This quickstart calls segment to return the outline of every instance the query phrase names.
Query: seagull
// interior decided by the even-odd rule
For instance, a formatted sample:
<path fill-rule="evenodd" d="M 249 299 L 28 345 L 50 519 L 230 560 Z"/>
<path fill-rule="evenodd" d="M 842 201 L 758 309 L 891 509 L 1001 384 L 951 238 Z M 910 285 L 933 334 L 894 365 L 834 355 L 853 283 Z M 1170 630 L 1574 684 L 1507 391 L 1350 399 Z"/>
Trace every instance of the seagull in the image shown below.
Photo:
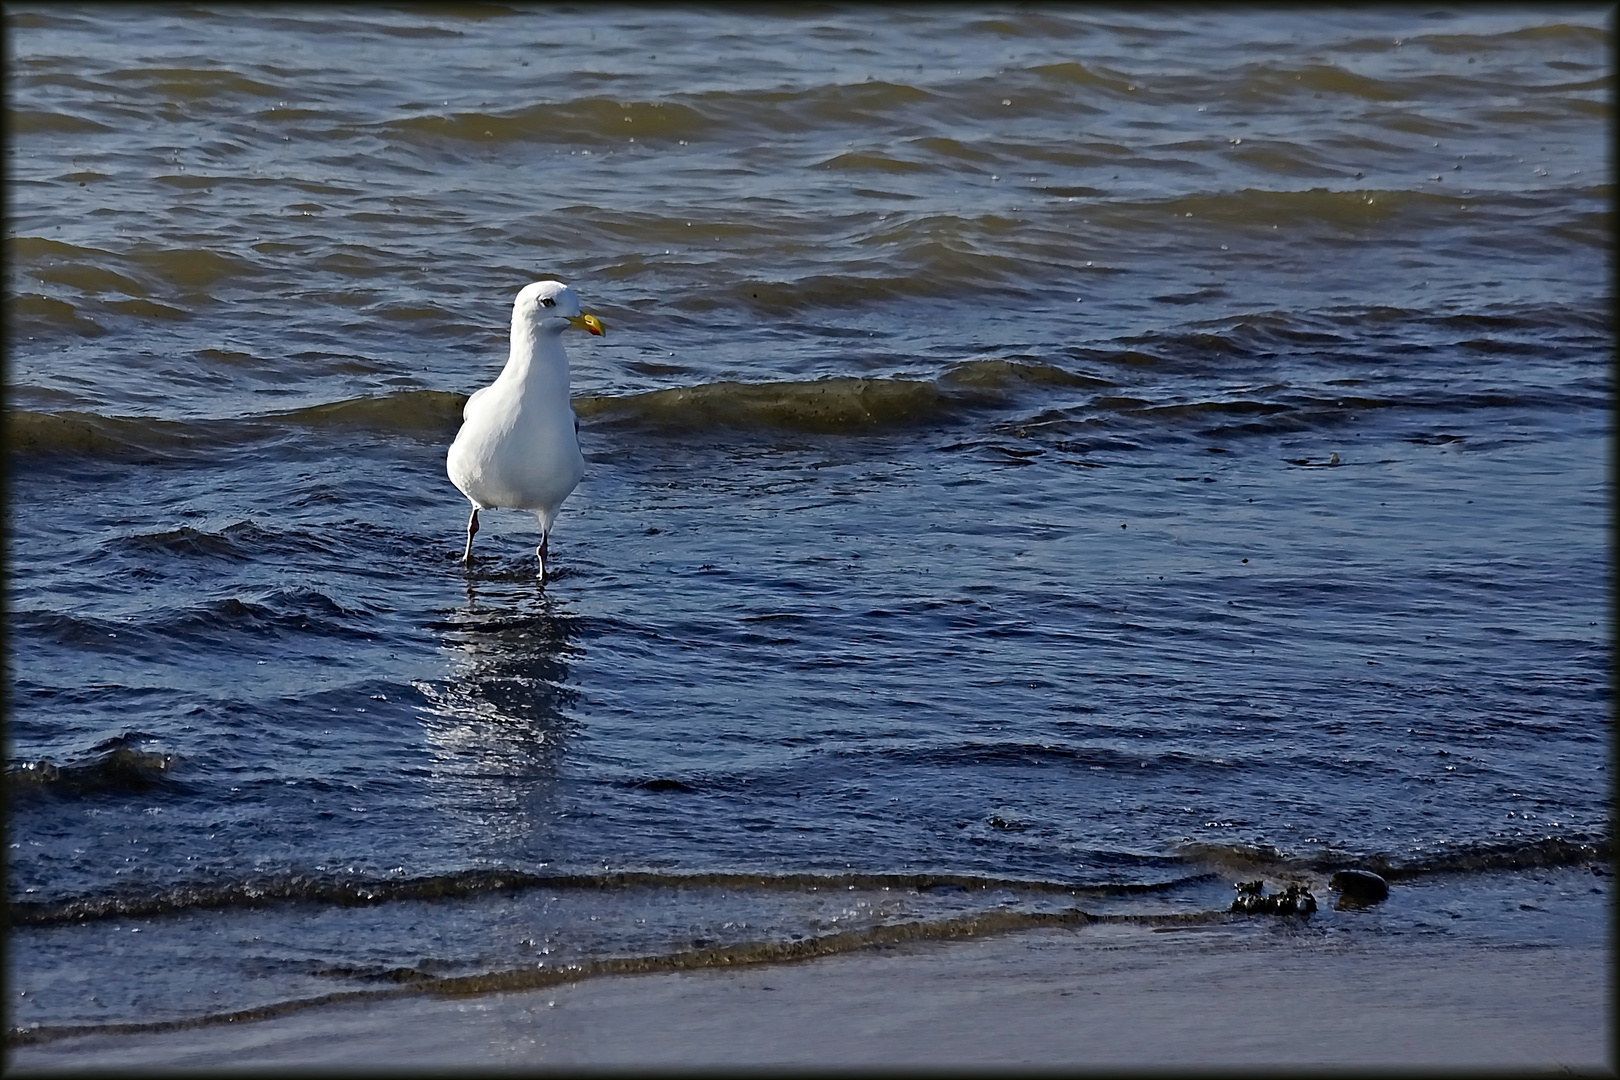
<path fill-rule="evenodd" d="M 536 551 L 540 578 L 544 580 L 548 535 L 559 508 L 584 475 L 584 461 L 577 438 L 578 423 L 571 406 L 569 363 L 561 342 L 562 332 L 572 327 L 600 336 L 606 332 L 598 317 L 582 312 L 577 295 L 568 285 L 546 279 L 526 285 L 517 295 L 512 316 L 509 359 L 495 383 L 474 392 L 463 407 L 463 423 L 447 454 L 447 475 L 472 504 L 463 564 L 471 566 L 473 539 L 479 528 L 479 511 L 500 507 L 534 512 L 543 537 Z"/>

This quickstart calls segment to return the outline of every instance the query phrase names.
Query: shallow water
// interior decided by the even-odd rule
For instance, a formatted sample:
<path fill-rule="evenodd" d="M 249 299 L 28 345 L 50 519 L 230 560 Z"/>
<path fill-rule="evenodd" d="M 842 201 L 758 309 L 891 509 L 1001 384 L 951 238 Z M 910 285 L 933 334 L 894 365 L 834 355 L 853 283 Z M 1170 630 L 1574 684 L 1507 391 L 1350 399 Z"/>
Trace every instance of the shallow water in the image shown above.
<path fill-rule="evenodd" d="M 1336 865 L 1377 866 L 1399 881 L 1607 857 L 1609 834 L 1610 32 L 1604 11 L 1183 15 L 897 9 L 803 13 L 136 10 L 11 8 L 9 265 L 11 1000 L 16 1025 L 135 1022 L 200 1016 L 377 985 L 796 943 L 915 924 L 925 936 L 1001 914 L 1218 912 L 1241 873 L 1323 882 Z M 610 333 L 569 340 L 588 474 L 560 516 L 547 583 L 534 580 L 532 518 L 488 513 L 471 574 L 458 565 L 466 506 L 442 471 L 463 398 L 498 372 L 516 289 L 550 273 L 571 282 Z"/>

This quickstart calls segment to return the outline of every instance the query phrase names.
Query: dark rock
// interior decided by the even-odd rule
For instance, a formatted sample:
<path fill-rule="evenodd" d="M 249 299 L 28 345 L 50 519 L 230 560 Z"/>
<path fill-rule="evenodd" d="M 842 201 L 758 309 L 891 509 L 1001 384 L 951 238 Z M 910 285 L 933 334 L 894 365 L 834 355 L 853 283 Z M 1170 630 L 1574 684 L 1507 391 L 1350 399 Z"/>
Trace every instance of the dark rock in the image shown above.
<path fill-rule="evenodd" d="M 1341 894 L 1337 905 L 1340 909 L 1370 906 L 1386 899 L 1389 891 L 1387 881 L 1373 872 L 1352 869 L 1337 872 L 1330 877 L 1329 888 Z"/>
<path fill-rule="evenodd" d="M 1281 892 L 1266 898 L 1270 913 L 1308 915 L 1316 910 L 1317 906 L 1314 896 L 1302 885 L 1290 884 Z"/>
<path fill-rule="evenodd" d="M 1289 884 L 1280 892 L 1267 897 L 1264 893 L 1264 881 L 1257 880 L 1249 882 L 1241 882 L 1236 885 L 1237 894 L 1231 906 L 1230 911 L 1247 914 L 1308 915 L 1317 909 L 1316 899 L 1306 887 L 1296 884 Z"/>
<path fill-rule="evenodd" d="M 1230 911 L 1248 914 L 1255 913 L 1262 910 L 1264 904 L 1263 893 L 1264 883 L 1260 880 L 1249 882 L 1241 882 L 1236 884 L 1237 895 L 1232 904 Z"/>

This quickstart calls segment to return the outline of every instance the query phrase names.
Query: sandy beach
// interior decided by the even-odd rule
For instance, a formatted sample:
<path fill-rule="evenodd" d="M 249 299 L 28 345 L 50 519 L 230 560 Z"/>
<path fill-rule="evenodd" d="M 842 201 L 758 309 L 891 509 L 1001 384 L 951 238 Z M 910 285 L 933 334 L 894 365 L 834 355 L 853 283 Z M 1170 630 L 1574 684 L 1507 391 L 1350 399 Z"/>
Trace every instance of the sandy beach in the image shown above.
<path fill-rule="evenodd" d="M 1323 935 L 1297 932 L 1268 921 L 1169 931 L 1139 926 L 1095 926 L 1076 931 L 1036 931 L 974 941 L 877 949 L 805 963 L 724 971 L 602 978 L 540 991 L 457 999 L 421 998 L 319 1008 L 254 1023 L 135 1035 L 74 1037 L 13 1050 L 8 1065 L 17 1074 L 63 1070 L 323 1066 L 364 1067 L 562 1065 L 591 1066 L 1225 1066 L 1244 1065 L 1516 1067 L 1613 1070 L 1608 957 L 1589 944 L 1491 948 L 1417 935 Z"/>

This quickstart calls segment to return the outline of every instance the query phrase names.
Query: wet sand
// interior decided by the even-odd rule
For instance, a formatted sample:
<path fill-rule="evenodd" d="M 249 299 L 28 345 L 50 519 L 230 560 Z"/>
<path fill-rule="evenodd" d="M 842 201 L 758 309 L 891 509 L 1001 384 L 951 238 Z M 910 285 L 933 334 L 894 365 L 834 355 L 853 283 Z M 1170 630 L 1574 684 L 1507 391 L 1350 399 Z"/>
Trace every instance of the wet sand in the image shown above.
<path fill-rule="evenodd" d="M 331 1066 L 387 1068 L 458 1065 L 706 1066 L 830 1066 L 1137 1065 L 1520 1066 L 1613 1071 L 1610 974 L 1606 949 L 1591 943 L 1495 947 L 1418 934 L 1325 934 L 1291 930 L 1279 919 L 1170 931 L 1119 925 L 1028 932 L 982 940 L 876 949 L 799 964 L 724 971 L 610 977 L 539 991 L 456 999 L 420 998 L 318 1008 L 260 1022 L 135 1035 L 78 1037 L 16 1048 L 8 1056 L 11 1071 Z"/>

